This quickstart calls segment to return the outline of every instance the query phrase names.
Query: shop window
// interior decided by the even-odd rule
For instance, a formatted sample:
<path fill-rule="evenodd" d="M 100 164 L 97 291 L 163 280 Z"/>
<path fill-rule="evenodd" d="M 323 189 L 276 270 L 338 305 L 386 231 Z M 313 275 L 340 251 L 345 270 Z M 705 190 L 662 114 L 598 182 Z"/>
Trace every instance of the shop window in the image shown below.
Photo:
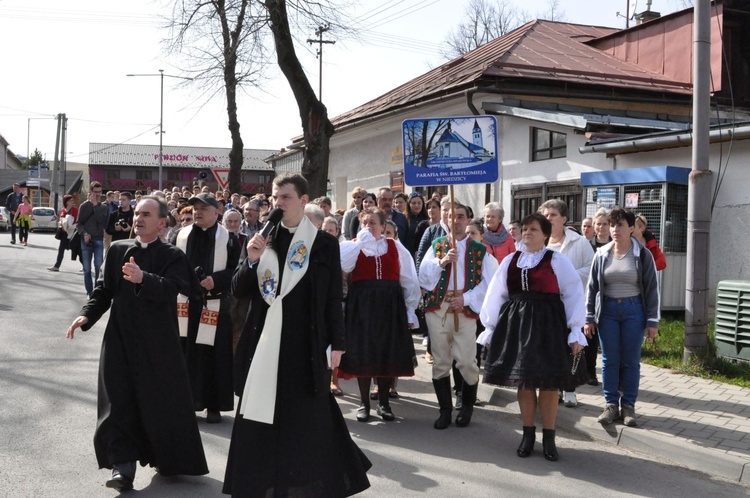
<path fill-rule="evenodd" d="M 532 134 L 532 148 L 531 161 L 537 161 L 566 157 L 567 146 L 566 145 L 566 134 L 538 128 L 531 128 Z"/>
<path fill-rule="evenodd" d="M 152 178 L 152 171 L 150 170 L 136 170 L 136 180 L 151 180 Z"/>

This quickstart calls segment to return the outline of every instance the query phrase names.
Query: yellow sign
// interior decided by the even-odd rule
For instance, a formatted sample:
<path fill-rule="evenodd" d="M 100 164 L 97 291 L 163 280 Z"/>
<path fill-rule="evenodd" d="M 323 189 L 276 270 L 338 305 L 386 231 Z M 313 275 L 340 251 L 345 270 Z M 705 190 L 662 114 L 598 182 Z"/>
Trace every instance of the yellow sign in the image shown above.
<path fill-rule="evenodd" d="M 394 147 L 393 152 L 392 150 L 391 164 L 403 164 L 403 146 L 399 145 L 399 146 Z"/>

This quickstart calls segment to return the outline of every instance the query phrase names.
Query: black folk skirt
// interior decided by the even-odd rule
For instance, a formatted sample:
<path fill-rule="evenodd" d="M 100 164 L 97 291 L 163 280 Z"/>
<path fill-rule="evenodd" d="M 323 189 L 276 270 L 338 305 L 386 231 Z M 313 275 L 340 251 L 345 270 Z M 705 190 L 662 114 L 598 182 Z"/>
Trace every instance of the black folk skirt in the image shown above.
<path fill-rule="evenodd" d="M 571 372 L 574 363 L 570 348 L 567 343 L 568 329 L 564 306 L 558 295 L 529 292 L 521 292 L 510 296 L 510 300 L 503 305 L 498 322 L 492 337 L 486 360 L 484 382 L 489 384 L 518 387 L 525 389 L 570 389 L 588 381 L 585 359 L 582 354 L 575 372 Z"/>
<path fill-rule="evenodd" d="M 342 378 L 360 377 L 392 377 L 413 376 L 416 363 L 416 356 L 412 337 L 408 325 L 403 293 L 399 282 L 394 280 L 367 280 L 355 282 L 350 288 L 346 304 L 346 351 L 342 358 L 338 373 Z"/>

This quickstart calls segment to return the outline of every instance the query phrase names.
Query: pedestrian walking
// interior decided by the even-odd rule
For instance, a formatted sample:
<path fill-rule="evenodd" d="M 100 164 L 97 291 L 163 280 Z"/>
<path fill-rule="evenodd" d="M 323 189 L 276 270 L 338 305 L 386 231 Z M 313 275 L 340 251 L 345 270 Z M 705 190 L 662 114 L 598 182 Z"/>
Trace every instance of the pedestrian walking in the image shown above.
<path fill-rule="evenodd" d="M 112 474 L 106 486 L 123 491 L 133 488 L 137 462 L 155 467 L 161 475 L 201 475 L 209 473 L 194 413 L 188 377 L 179 341 L 176 302 L 177 292 L 189 292 L 191 273 L 188 261 L 182 251 L 159 240 L 158 234 L 165 224 L 168 211 L 167 204 L 152 196 L 146 196 L 137 204 L 134 218 L 136 238 L 114 242 L 108 252 L 102 278 L 78 316 L 67 330 L 67 337 L 73 340 L 76 329 L 88 330 L 109 310 L 109 318 L 104 335 L 99 367 L 98 422 L 93 442 L 99 467 L 112 469 Z"/>
<path fill-rule="evenodd" d="M 6 207 L 10 214 L 9 222 L 11 230 L 11 244 L 16 244 L 16 222 L 15 218 L 17 213 L 18 207 L 23 203 L 23 193 L 21 192 L 19 183 L 14 183 L 12 187 L 13 192 L 9 194 L 6 200 Z"/>
<path fill-rule="evenodd" d="M 78 215 L 78 209 L 75 205 L 75 198 L 71 195 L 65 195 L 63 198 L 63 206 L 60 211 L 59 216 L 59 225 L 60 233 L 58 251 L 56 262 L 53 266 L 48 268 L 49 271 L 58 272 L 61 265 L 65 252 L 69 247 L 70 241 L 76 233 L 76 227 Z"/>

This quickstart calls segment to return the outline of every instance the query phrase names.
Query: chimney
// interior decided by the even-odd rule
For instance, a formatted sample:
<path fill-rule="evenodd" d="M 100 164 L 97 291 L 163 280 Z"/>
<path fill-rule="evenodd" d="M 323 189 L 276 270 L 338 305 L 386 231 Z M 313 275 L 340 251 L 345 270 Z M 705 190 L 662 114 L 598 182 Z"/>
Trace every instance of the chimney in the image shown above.
<path fill-rule="evenodd" d="M 660 13 L 651 10 L 652 0 L 647 0 L 646 6 L 646 10 L 640 13 L 635 15 L 636 25 L 640 25 L 647 22 L 660 18 Z"/>

